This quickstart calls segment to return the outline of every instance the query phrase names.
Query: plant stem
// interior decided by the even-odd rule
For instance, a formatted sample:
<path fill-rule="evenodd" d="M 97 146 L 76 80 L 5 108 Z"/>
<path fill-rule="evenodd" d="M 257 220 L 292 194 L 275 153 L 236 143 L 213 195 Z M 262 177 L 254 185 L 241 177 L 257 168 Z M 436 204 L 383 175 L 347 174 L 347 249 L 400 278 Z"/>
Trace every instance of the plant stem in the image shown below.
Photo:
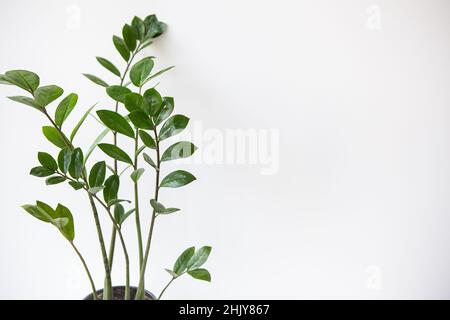
<path fill-rule="evenodd" d="M 139 257 L 139 266 L 141 266 L 143 261 L 143 247 L 141 230 L 141 226 L 139 212 L 139 198 L 138 187 L 138 183 L 137 179 L 134 183 L 134 189 L 135 211 L 135 219 L 137 235 L 138 239 Z M 134 171 L 138 169 L 138 156 L 137 152 L 139 147 L 139 138 L 138 134 L 140 129 L 136 129 L 135 146 Z"/>
<path fill-rule="evenodd" d="M 158 300 L 160 300 L 162 296 L 166 290 L 170 285 L 176 278 L 172 277 L 172 278 L 168 283 L 163 289 L 157 299 Z"/>
<path fill-rule="evenodd" d="M 87 275 L 89 279 L 90 284 L 92 289 L 93 300 L 97 300 L 97 294 L 94 282 L 93 281 L 91 274 L 87 265 L 83 257 L 73 242 L 74 241 L 69 241 L 69 242 L 78 256 L 81 261 L 83 265 Z"/>
<path fill-rule="evenodd" d="M 136 293 L 136 299 L 142 300 L 144 297 L 144 290 L 145 292 L 144 284 L 144 280 L 145 272 L 149 254 L 153 233 L 154 226 L 156 218 L 156 212 L 153 208 L 152 214 L 152 218 L 148 236 L 146 246 L 144 258 L 142 265 L 141 263 L 140 275 L 140 279 L 138 289 Z M 158 201 L 159 190 L 160 168 L 160 154 L 159 141 L 157 131 L 155 126 L 154 131 L 156 144 L 156 148 L 157 158 L 156 156 L 157 166 L 155 182 L 155 192 L 154 197 L 155 201 Z"/>

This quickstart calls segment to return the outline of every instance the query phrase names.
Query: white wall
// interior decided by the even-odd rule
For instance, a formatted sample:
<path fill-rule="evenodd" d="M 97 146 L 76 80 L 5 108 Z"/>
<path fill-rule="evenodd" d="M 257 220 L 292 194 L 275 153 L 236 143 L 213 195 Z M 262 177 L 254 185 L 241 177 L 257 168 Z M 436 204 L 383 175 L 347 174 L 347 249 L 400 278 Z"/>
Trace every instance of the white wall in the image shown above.
<path fill-rule="evenodd" d="M 212 244 L 214 251 L 207 265 L 213 276 L 212 284 L 181 278 L 167 293 L 167 298 L 219 299 L 264 298 L 450 298 L 449 188 L 450 184 L 449 152 L 450 8 L 446 0 L 238 1 L 149 1 L 13 0 L 0 3 L 0 71 L 19 68 L 35 70 L 45 84 L 55 83 L 80 95 L 78 110 L 70 117 L 69 128 L 85 108 L 98 101 L 103 108 L 113 106 L 102 90 L 82 77 L 81 72 L 95 73 L 112 82 L 113 78 L 96 63 L 94 56 L 101 55 L 123 66 L 110 41 L 133 16 L 155 13 L 170 26 L 167 34 L 146 52 L 158 57 L 158 66 L 176 65 L 176 69 L 160 79 L 159 91 L 175 97 L 176 108 L 193 119 L 189 133 L 197 132 L 194 142 L 201 147 L 196 163 L 170 164 L 188 169 L 198 177 L 197 182 L 180 190 L 163 190 L 161 200 L 184 209 L 180 214 L 164 218 L 158 223 L 148 278 L 152 291 L 158 292 L 169 278 L 162 268 L 170 267 L 181 250 L 190 245 Z M 36 162 L 36 151 L 57 152 L 39 133 L 45 120 L 36 112 L 3 97 L 18 94 L 17 88 L 0 87 L 0 209 L 0 298 L 79 299 L 90 291 L 78 260 L 60 234 L 21 211 L 19 205 L 40 199 L 56 205 L 59 201 L 69 206 L 75 214 L 77 242 L 94 272 L 98 286 L 102 285 L 102 267 L 92 219 L 85 196 L 65 186 L 44 187 L 42 180 L 27 175 Z M 271 159 L 280 161 L 278 170 L 270 176 L 261 174 L 265 158 L 257 158 L 259 164 L 209 164 L 207 156 L 229 129 L 262 129 L 258 137 L 263 144 L 265 132 L 280 143 L 271 144 Z M 79 143 L 87 146 L 100 129 L 93 118 L 80 134 Z M 125 227 L 134 262 L 137 251 L 132 219 Z M 115 284 L 123 283 L 120 249 L 114 270 Z M 148 174 L 143 181 L 146 196 L 152 191 L 152 177 Z M 123 196 L 131 196 L 131 184 L 124 189 Z M 136 263 L 131 281 L 136 284 Z M 148 208 L 142 219 L 149 219 Z M 148 207 L 148 195 L 142 203 Z"/>

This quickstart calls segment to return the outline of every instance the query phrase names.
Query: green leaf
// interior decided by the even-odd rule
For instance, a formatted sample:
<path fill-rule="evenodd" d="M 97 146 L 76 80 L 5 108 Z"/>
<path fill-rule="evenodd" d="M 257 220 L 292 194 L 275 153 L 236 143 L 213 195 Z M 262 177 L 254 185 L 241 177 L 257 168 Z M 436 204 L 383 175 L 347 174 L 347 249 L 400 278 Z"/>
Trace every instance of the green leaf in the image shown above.
<path fill-rule="evenodd" d="M 109 84 L 105 82 L 105 81 L 94 75 L 90 74 L 83 74 L 84 76 L 96 84 L 97 84 L 104 87 L 108 87 L 109 85 Z"/>
<path fill-rule="evenodd" d="M 128 116 L 130 120 L 136 128 L 144 129 L 148 130 L 153 129 L 153 125 L 150 119 L 144 112 L 140 111 L 132 111 Z"/>
<path fill-rule="evenodd" d="M 140 94 L 136 93 L 130 93 L 126 95 L 124 100 L 124 104 L 126 108 L 129 112 L 137 111 L 141 111 L 143 110 L 144 100 L 142 96 Z"/>
<path fill-rule="evenodd" d="M 71 160 L 69 168 L 69 172 L 71 176 L 75 179 L 79 179 L 80 178 L 84 168 L 84 158 L 82 150 L 79 148 L 75 148 L 77 149 L 74 149 L 71 156 Z"/>
<path fill-rule="evenodd" d="M 38 159 L 41 165 L 46 168 L 50 170 L 56 171 L 58 168 L 57 162 L 55 160 L 51 155 L 45 152 L 39 152 L 38 155 Z"/>
<path fill-rule="evenodd" d="M 209 256 L 212 249 L 210 246 L 204 246 L 197 250 L 187 265 L 188 270 L 189 269 L 196 269 L 202 266 L 207 260 Z"/>
<path fill-rule="evenodd" d="M 172 113 L 174 109 L 174 99 L 171 97 L 164 97 L 163 100 L 163 106 L 161 110 L 158 114 L 156 118 L 155 124 L 158 125 L 168 118 Z"/>
<path fill-rule="evenodd" d="M 141 168 L 137 168 L 139 169 L 134 170 L 131 174 L 130 176 L 132 180 L 136 183 L 137 183 L 139 179 L 140 179 L 143 174 L 145 170 L 146 169 Z"/>
<path fill-rule="evenodd" d="M 187 272 L 189 275 L 196 279 L 205 281 L 210 282 L 211 280 L 211 276 L 207 269 L 196 269 L 195 270 L 191 270 Z"/>
<path fill-rule="evenodd" d="M 177 188 L 186 185 L 197 179 L 192 175 L 192 174 L 186 171 L 181 170 L 177 170 L 167 175 L 162 181 L 160 185 L 160 187 L 164 187 Z"/>
<path fill-rule="evenodd" d="M 0 74 L 0 84 L 11 85 L 13 85 L 13 83 L 9 80 L 7 76 Z M 145 26 L 144 27 L 145 29 Z"/>
<path fill-rule="evenodd" d="M 68 208 L 60 204 L 59 203 L 55 211 L 57 218 L 64 218 L 68 219 L 68 222 L 62 226 L 59 226 L 59 229 L 64 236 L 70 241 L 73 241 L 75 236 L 74 229 L 74 225 L 73 218 L 72 214 Z"/>
<path fill-rule="evenodd" d="M 52 219 L 45 211 L 38 207 L 34 205 L 31 205 L 27 204 L 22 206 L 23 209 L 34 217 L 42 221 L 49 223 Z"/>
<path fill-rule="evenodd" d="M 155 78 L 168 71 L 174 68 L 176 66 L 172 66 L 165 68 L 157 72 L 150 76 L 146 79 L 145 80 L 142 84 L 143 85 L 145 84 L 154 78 Z"/>
<path fill-rule="evenodd" d="M 135 138 L 135 133 L 133 129 L 125 118 L 118 113 L 108 110 L 97 110 L 97 114 L 100 119 L 109 129 L 127 136 L 131 138 Z"/>
<path fill-rule="evenodd" d="M 154 139 L 146 132 L 142 130 L 139 130 L 139 136 L 144 144 L 148 147 L 152 149 L 156 149 L 156 144 Z"/>
<path fill-rule="evenodd" d="M 62 148 L 66 147 L 66 143 L 64 139 L 61 135 L 59 131 L 55 128 L 51 126 L 43 126 L 42 131 L 47 140 L 54 144 L 56 146 L 60 148 Z"/>
<path fill-rule="evenodd" d="M 165 23 L 158 21 L 156 15 L 150 15 L 145 18 L 144 23 L 146 27 L 146 34 L 145 38 L 154 38 L 158 37 L 162 34 L 164 33 L 167 28 L 167 26 Z"/>
<path fill-rule="evenodd" d="M 106 154 L 112 158 L 116 160 L 124 162 L 129 164 L 132 165 L 133 163 L 130 157 L 123 150 L 116 146 L 111 144 L 107 144 L 103 143 L 104 144 L 98 144 L 98 147 Z"/>
<path fill-rule="evenodd" d="M 123 202 L 131 203 L 131 201 L 124 199 L 114 199 L 110 200 L 107 204 L 108 207 L 110 207 L 116 204 Z"/>
<path fill-rule="evenodd" d="M 53 176 L 46 179 L 46 185 L 52 185 L 59 184 L 65 181 L 66 179 L 65 177 L 59 176 Z"/>
<path fill-rule="evenodd" d="M 70 114 L 74 108 L 76 104 L 78 99 L 78 95 L 74 93 L 71 93 L 60 102 L 55 112 L 55 123 L 60 127 Z"/>
<path fill-rule="evenodd" d="M 150 202 L 151 206 L 152 206 L 156 213 L 161 214 L 170 214 L 176 212 L 181 210 L 177 208 L 165 208 L 165 206 L 153 199 L 151 199 Z"/>
<path fill-rule="evenodd" d="M 105 68 L 117 76 L 120 77 L 121 75 L 120 71 L 118 69 L 113 63 L 106 59 L 102 57 L 96 57 L 96 60 Z"/>
<path fill-rule="evenodd" d="M 96 187 L 92 187 L 88 189 L 88 192 L 93 195 L 97 194 L 99 192 L 104 189 L 104 186 L 98 186 Z"/>
<path fill-rule="evenodd" d="M 63 94 L 64 90 L 61 88 L 55 85 L 47 85 L 49 86 L 45 86 L 37 88 L 34 93 L 34 96 L 36 103 L 42 107 L 45 107 L 58 98 Z"/>
<path fill-rule="evenodd" d="M 127 88 L 122 86 L 114 85 L 115 86 L 110 86 L 106 88 L 106 90 L 107 94 L 114 100 L 123 103 L 125 102 L 125 96 L 130 93 L 131 93 L 131 90 Z"/>
<path fill-rule="evenodd" d="M 125 211 L 122 205 L 118 204 L 120 205 L 116 205 L 114 209 L 114 217 L 117 223 L 120 225 L 136 210 L 134 208 L 126 212 Z"/>
<path fill-rule="evenodd" d="M 106 165 L 105 161 L 100 161 L 102 162 L 97 162 L 92 168 L 90 172 L 89 179 L 89 185 L 91 188 L 96 187 L 102 186 L 105 179 L 106 173 Z"/>
<path fill-rule="evenodd" d="M 145 103 L 144 108 L 145 106 L 144 112 L 145 112 L 149 115 L 155 115 L 161 110 L 162 106 L 162 98 L 158 91 L 153 88 L 149 88 L 151 89 L 146 90 L 143 96 Z"/>
<path fill-rule="evenodd" d="M 159 169 L 158 170 L 157 166 L 148 154 L 144 153 L 143 157 L 146 162 L 151 166 L 158 171 Z"/>
<path fill-rule="evenodd" d="M 64 147 L 60 152 L 58 156 L 58 165 L 60 170 L 65 174 L 68 172 L 70 165 L 71 162 L 72 152 L 69 147 Z"/>
<path fill-rule="evenodd" d="M 23 96 L 10 96 L 9 99 L 19 103 L 26 104 L 24 105 L 30 106 L 40 111 L 42 111 L 42 107 L 37 104 L 35 100 L 29 97 Z"/>
<path fill-rule="evenodd" d="M 115 47 L 125 61 L 128 61 L 130 58 L 130 51 L 125 43 L 123 39 L 117 36 L 113 36 L 113 42 Z"/>
<path fill-rule="evenodd" d="M 137 33 L 135 29 L 129 25 L 127 24 L 125 24 L 122 31 L 123 38 L 125 43 L 127 47 L 130 51 L 134 51 L 136 47 L 136 43 Z"/>
<path fill-rule="evenodd" d="M 187 268 L 187 265 L 190 260 L 194 254 L 195 252 L 195 247 L 191 247 L 187 249 L 178 257 L 178 258 L 175 263 L 172 271 L 178 275 L 182 274 Z"/>
<path fill-rule="evenodd" d="M 70 138 L 70 141 L 73 142 L 73 140 L 82 124 L 83 124 L 87 117 L 90 113 L 93 108 L 94 108 L 96 104 L 95 104 L 87 110 L 77 124 L 72 131 Z"/>
<path fill-rule="evenodd" d="M 174 272 L 173 271 L 169 269 L 165 269 L 165 271 L 169 273 L 173 278 L 177 278 L 179 275 Z"/>
<path fill-rule="evenodd" d="M 31 169 L 30 174 L 31 175 L 38 177 L 47 177 L 52 175 L 53 173 L 54 175 L 54 171 L 41 166 L 37 167 L 35 167 Z"/>
<path fill-rule="evenodd" d="M 183 115 L 175 115 L 171 117 L 163 124 L 163 125 L 160 131 L 159 138 L 160 141 L 175 135 L 179 133 L 185 129 L 189 121 L 189 118 Z"/>
<path fill-rule="evenodd" d="M 84 183 L 75 181 L 69 181 L 69 184 L 73 189 L 78 190 L 82 189 L 85 185 Z"/>
<path fill-rule="evenodd" d="M 139 17 L 135 16 L 132 21 L 132 25 L 135 29 L 137 37 L 137 39 L 141 40 L 144 38 L 145 34 L 145 25 L 144 23 Z"/>
<path fill-rule="evenodd" d="M 50 219 L 51 220 L 57 218 L 55 210 L 52 207 L 45 203 L 41 201 L 36 201 L 36 207 L 37 207 L 45 212 Z M 49 222 L 51 222 L 50 220 Z"/>
<path fill-rule="evenodd" d="M 153 58 L 147 57 L 141 60 L 135 64 L 132 68 L 130 72 L 130 78 L 133 84 L 137 87 L 141 87 L 146 79 L 150 74 L 153 68 L 154 64 Z"/>
<path fill-rule="evenodd" d="M 5 76 L 7 77 L 8 81 L 15 85 L 20 87 L 31 93 L 32 93 L 38 88 L 40 81 L 39 76 L 36 74 L 32 72 L 24 70 L 13 70 L 5 72 Z"/>
<path fill-rule="evenodd" d="M 186 141 L 182 141 L 174 144 L 167 149 L 165 151 L 162 156 L 161 161 L 167 161 L 172 160 L 189 157 L 190 156 L 198 149 L 195 145 L 190 142 Z"/>
<path fill-rule="evenodd" d="M 100 133 L 91 145 L 86 153 L 85 159 L 85 163 L 86 163 L 93 151 L 97 146 L 110 131 L 110 130 L 111 129 L 107 128 Z"/>
<path fill-rule="evenodd" d="M 117 199 L 118 195 L 119 185 L 120 187 L 120 181 L 119 176 L 115 175 L 111 175 L 104 183 L 105 187 L 103 190 L 103 196 L 106 203 L 108 203 L 112 200 Z"/>

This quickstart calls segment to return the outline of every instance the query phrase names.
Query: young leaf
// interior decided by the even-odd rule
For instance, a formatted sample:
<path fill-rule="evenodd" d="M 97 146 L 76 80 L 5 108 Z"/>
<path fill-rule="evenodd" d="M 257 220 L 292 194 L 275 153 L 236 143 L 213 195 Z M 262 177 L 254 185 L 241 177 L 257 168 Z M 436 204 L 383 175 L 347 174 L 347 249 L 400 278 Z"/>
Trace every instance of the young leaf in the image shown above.
<path fill-rule="evenodd" d="M 134 170 L 131 174 L 130 176 L 132 180 L 136 183 L 137 183 L 139 179 L 140 179 L 143 174 L 145 170 L 146 169 L 141 168 L 137 168 L 139 169 Z"/>
<path fill-rule="evenodd" d="M 125 102 L 125 96 L 130 93 L 131 93 L 131 90 L 125 87 L 116 85 L 114 85 L 106 88 L 106 90 L 107 94 L 114 100 L 123 103 Z"/>
<path fill-rule="evenodd" d="M 44 222 L 50 223 L 49 222 L 53 220 L 52 219 L 45 211 L 38 207 L 34 205 L 31 205 L 27 204 L 22 206 L 23 209 L 34 217 Z"/>
<path fill-rule="evenodd" d="M 110 130 L 111 129 L 107 128 L 100 133 L 91 145 L 86 153 L 85 159 L 85 163 L 86 163 L 93 151 L 97 146 L 110 131 Z"/>
<path fill-rule="evenodd" d="M 52 175 L 53 173 L 54 175 L 54 171 L 41 166 L 37 167 L 35 167 L 31 169 L 30 174 L 31 175 L 38 177 L 47 177 Z"/>
<path fill-rule="evenodd" d="M 74 149 L 71 156 L 71 160 L 69 168 L 69 172 L 71 176 L 75 179 L 79 179 L 80 178 L 84 168 L 84 158 L 82 150 L 79 148 L 75 148 L 77 149 Z"/>
<path fill-rule="evenodd" d="M 75 236 L 74 229 L 74 225 L 73 218 L 72 214 L 68 208 L 60 204 L 59 203 L 55 211 L 55 213 L 57 218 L 65 218 L 69 221 L 64 225 L 59 227 L 59 228 L 61 232 L 69 241 L 73 241 Z"/>
<path fill-rule="evenodd" d="M 139 136 L 144 144 L 148 147 L 152 149 L 154 149 L 156 148 L 156 144 L 153 138 L 146 132 L 142 130 L 139 130 Z"/>
<path fill-rule="evenodd" d="M 132 165 L 134 163 L 131 159 L 123 150 L 116 146 L 111 144 L 107 144 L 103 143 L 104 144 L 98 144 L 98 147 L 106 154 L 112 158 L 116 160 L 124 162 Z"/>
<path fill-rule="evenodd" d="M 142 111 L 143 109 L 144 100 L 142 96 L 140 94 L 136 93 L 130 93 L 126 95 L 124 100 L 124 104 L 126 108 L 129 112 L 138 111 Z"/>
<path fill-rule="evenodd" d="M 192 175 L 192 174 L 186 171 L 181 170 L 177 170 L 167 175 L 162 181 L 160 185 L 160 187 L 164 187 L 177 188 L 186 185 L 197 179 Z"/>
<path fill-rule="evenodd" d="M 12 70 L 6 72 L 5 75 L 7 77 L 8 81 L 15 85 L 20 87 L 25 90 L 33 94 L 34 91 L 38 88 L 40 81 L 39 76 L 36 74 L 32 72 L 24 70 Z"/>
<path fill-rule="evenodd" d="M 55 123 L 60 127 L 70 114 L 76 104 L 78 99 L 78 95 L 74 93 L 71 93 L 65 98 L 60 102 L 55 112 Z"/>
<path fill-rule="evenodd" d="M 211 280 L 211 276 L 207 269 L 196 269 L 195 270 L 191 270 L 187 272 L 189 275 L 196 279 L 205 281 L 210 282 Z"/>
<path fill-rule="evenodd" d="M 155 169 L 158 170 L 157 166 L 148 154 L 144 153 L 143 157 L 146 162 Z"/>
<path fill-rule="evenodd" d="M 53 171 L 53 172 L 57 170 L 58 168 L 57 162 L 55 160 L 50 154 L 43 152 L 39 152 L 38 155 L 38 159 L 41 165 L 46 168 Z"/>
<path fill-rule="evenodd" d="M 89 179 L 89 185 L 91 188 L 96 187 L 102 186 L 105 179 L 106 173 L 106 165 L 105 161 L 101 161 L 101 162 L 96 163 L 92 168 L 90 172 Z"/>
<path fill-rule="evenodd" d="M 174 144 L 167 149 L 165 151 L 162 156 L 161 161 L 167 161 L 172 160 L 189 157 L 190 156 L 198 149 L 195 145 L 190 142 L 186 141 L 182 141 Z"/>
<path fill-rule="evenodd" d="M 168 118 L 172 113 L 174 109 L 174 99 L 171 97 L 164 97 L 163 100 L 163 106 L 160 112 L 157 114 L 155 124 L 158 125 Z"/>
<path fill-rule="evenodd" d="M 106 59 L 101 57 L 96 57 L 96 60 L 105 68 L 117 76 L 120 77 L 121 75 L 120 71 L 118 69 L 113 63 Z"/>
<path fill-rule="evenodd" d="M 153 88 L 149 88 L 151 89 L 146 90 L 143 96 L 145 103 L 145 108 L 144 112 L 145 112 L 149 115 L 155 115 L 161 110 L 162 106 L 162 98 L 158 91 Z"/>
<path fill-rule="evenodd" d="M 144 112 L 140 111 L 132 111 L 128 116 L 130 120 L 136 128 L 144 129 L 148 130 L 153 129 L 153 125 L 150 119 Z"/>
<path fill-rule="evenodd" d="M 82 124 L 83 124 L 87 117 L 90 113 L 93 108 L 94 108 L 96 104 L 95 104 L 87 110 L 77 124 L 72 131 L 70 138 L 70 141 L 73 142 L 73 140 Z"/>
<path fill-rule="evenodd" d="M 123 206 L 119 205 L 116 205 L 114 209 L 114 217 L 116 221 L 119 225 L 123 224 L 123 222 L 136 210 L 133 208 L 126 212 L 124 211 Z"/>
<path fill-rule="evenodd" d="M 131 203 L 131 201 L 124 199 L 114 199 L 110 200 L 107 204 L 108 207 L 110 207 L 116 204 L 123 202 Z"/>
<path fill-rule="evenodd" d="M 189 118 L 183 115 L 175 115 L 171 117 L 163 124 L 163 125 L 160 131 L 159 138 L 160 141 L 175 135 L 179 133 L 186 128 L 187 125 L 189 121 Z"/>
<path fill-rule="evenodd" d="M 129 137 L 134 138 L 135 136 L 134 130 L 132 128 L 129 124 L 127 120 L 118 113 L 108 110 L 97 110 L 97 114 L 101 121 L 110 129 L 116 132 L 120 133 Z"/>
<path fill-rule="evenodd" d="M 130 58 L 130 51 L 125 43 L 123 39 L 117 36 L 113 36 L 113 42 L 115 47 L 125 61 L 128 61 Z"/>
<path fill-rule="evenodd" d="M 108 203 L 112 200 L 117 199 L 120 182 L 119 177 L 116 175 L 112 175 L 104 182 L 105 187 L 103 190 L 103 196 L 106 203 Z"/>
<path fill-rule="evenodd" d="M 61 183 L 65 181 L 66 179 L 65 177 L 59 176 L 53 176 L 46 179 L 46 185 L 53 185 Z"/>
<path fill-rule="evenodd" d="M 136 40 L 137 36 L 136 31 L 134 28 L 127 24 L 123 27 L 122 33 L 124 41 L 127 47 L 130 51 L 134 51 L 136 47 Z"/>
<path fill-rule="evenodd" d="M 45 126 L 41 129 L 44 135 L 47 139 L 49 141 L 59 148 L 63 148 L 66 147 L 66 142 L 57 129 L 51 126 Z"/>
<path fill-rule="evenodd" d="M 37 104 L 35 100 L 29 97 L 23 96 L 12 96 L 8 97 L 10 100 L 30 106 L 40 111 L 42 111 L 42 107 L 41 106 Z"/>
<path fill-rule="evenodd" d="M 152 206 L 156 213 L 161 214 L 170 214 L 178 211 L 181 209 L 175 208 L 166 208 L 160 203 L 153 199 L 151 199 L 150 202 L 151 206 Z"/>
<path fill-rule="evenodd" d="M 65 174 L 66 174 L 69 169 L 70 164 L 72 155 L 72 152 L 69 147 L 64 147 L 60 152 L 58 156 L 58 165 L 60 170 Z"/>
<path fill-rule="evenodd" d="M 110 85 L 107 83 L 103 80 L 96 76 L 91 74 L 86 74 L 85 72 L 84 76 L 96 84 L 97 84 L 104 87 L 108 87 Z"/>
<path fill-rule="evenodd" d="M 133 84 L 137 87 L 141 87 L 146 79 L 150 74 L 153 68 L 154 64 L 154 62 L 152 58 L 146 57 L 141 60 L 135 64 L 132 68 L 130 72 L 130 78 Z"/>
<path fill-rule="evenodd" d="M 205 246 L 197 250 L 187 265 L 188 270 L 189 269 L 196 269 L 202 266 L 207 260 L 210 254 L 212 248 L 209 246 Z"/>
<path fill-rule="evenodd" d="M 45 107 L 52 102 L 58 98 L 63 94 L 64 90 L 61 88 L 57 86 L 53 85 L 47 85 L 49 86 L 45 86 L 37 88 L 34 93 L 34 96 L 36 103 L 42 107 Z"/>
<path fill-rule="evenodd" d="M 184 272 L 187 268 L 187 265 L 190 260 L 194 254 L 195 252 L 195 247 L 190 247 L 183 252 L 176 261 L 173 268 L 173 272 L 179 275 Z"/>

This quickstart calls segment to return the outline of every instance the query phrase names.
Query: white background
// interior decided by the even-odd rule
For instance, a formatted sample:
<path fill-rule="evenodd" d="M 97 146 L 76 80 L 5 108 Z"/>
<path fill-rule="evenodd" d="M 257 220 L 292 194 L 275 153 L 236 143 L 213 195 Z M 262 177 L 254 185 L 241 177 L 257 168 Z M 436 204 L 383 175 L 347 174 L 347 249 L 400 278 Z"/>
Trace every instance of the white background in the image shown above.
<path fill-rule="evenodd" d="M 87 107 L 98 101 L 103 108 L 113 107 L 102 88 L 90 83 L 81 73 L 93 73 L 112 83 L 115 78 L 97 64 L 94 57 L 100 55 L 110 59 L 123 69 L 123 62 L 112 45 L 112 33 L 120 34 L 121 26 L 135 15 L 144 16 L 153 12 L 170 25 L 167 33 L 145 52 L 157 56 L 157 68 L 175 64 L 177 68 L 160 78 L 159 91 L 175 98 L 176 109 L 208 129 L 279 129 L 278 172 L 273 175 L 260 175 L 261 165 L 170 164 L 193 172 L 199 180 L 183 189 L 162 191 L 161 201 L 182 208 L 182 212 L 158 221 L 147 281 L 156 294 L 170 277 L 162 269 L 171 266 L 179 253 L 190 245 L 212 244 L 214 250 L 207 265 L 213 276 L 212 284 L 187 278 L 175 281 L 165 298 L 209 299 L 392 298 L 450 298 L 449 188 L 450 184 L 449 148 L 450 8 L 446 0 L 244 1 L 61 1 L 11 1 L 0 3 L 0 71 L 25 68 L 39 73 L 42 84 L 57 84 L 80 95 L 78 106 L 68 122 L 68 130 Z M 98 287 L 102 286 L 102 265 L 93 222 L 85 195 L 64 185 L 45 187 L 42 180 L 28 175 L 29 169 L 37 164 L 36 151 L 57 152 L 39 133 L 45 121 L 36 111 L 8 100 L 4 97 L 19 94 L 18 88 L 0 87 L 0 178 L 0 298 L 80 299 L 90 291 L 80 262 L 57 231 L 25 214 L 19 206 L 39 199 L 53 204 L 64 203 L 75 213 L 76 241 L 94 273 Z M 137 282 L 135 225 L 131 219 L 125 227 L 133 262 L 132 284 Z M 149 169 L 143 180 L 143 218 L 147 230 L 152 179 Z M 87 147 L 101 128 L 91 118 L 76 141 Z M 115 284 L 123 284 L 123 259 L 118 249 L 113 278 Z M 380 25 L 372 25 L 373 9 L 380 10 Z M 123 197 L 131 196 L 131 184 L 123 187 Z M 102 219 L 107 240 L 110 229 L 106 219 Z M 201 147 L 207 141 L 193 141 Z M 94 157 L 104 158 L 99 151 Z"/>

